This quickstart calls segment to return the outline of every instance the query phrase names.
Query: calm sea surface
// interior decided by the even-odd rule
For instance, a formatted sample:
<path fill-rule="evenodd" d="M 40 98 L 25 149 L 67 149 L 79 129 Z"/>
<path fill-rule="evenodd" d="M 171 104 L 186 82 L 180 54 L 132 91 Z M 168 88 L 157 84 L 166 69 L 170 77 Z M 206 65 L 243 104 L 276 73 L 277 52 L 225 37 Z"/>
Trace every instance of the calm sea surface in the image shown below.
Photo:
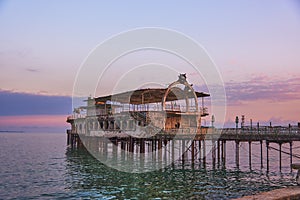
<path fill-rule="evenodd" d="M 0 133 L 0 199 L 228 199 L 256 193 L 277 188 L 295 185 L 294 177 L 296 172 L 290 174 L 288 166 L 288 159 L 284 157 L 284 163 L 282 173 L 275 169 L 267 174 L 264 169 L 258 167 L 260 163 L 254 153 L 253 158 L 252 171 L 248 168 L 247 163 L 242 164 L 240 171 L 230 166 L 230 156 L 227 161 L 229 166 L 225 169 L 218 169 L 212 170 L 210 166 L 205 169 L 197 166 L 193 168 L 187 164 L 183 167 L 180 162 L 176 163 L 174 168 L 168 168 L 153 172 L 141 174 L 133 174 L 117 171 L 107 167 L 99 162 L 83 150 L 67 148 L 66 143 L 66 135 L 62 133 L 58 134 Z M 241 153 L 241 162 L 243 162 L 243 154 Z M 252 148 L 255 150 L 255 144 Z"/>

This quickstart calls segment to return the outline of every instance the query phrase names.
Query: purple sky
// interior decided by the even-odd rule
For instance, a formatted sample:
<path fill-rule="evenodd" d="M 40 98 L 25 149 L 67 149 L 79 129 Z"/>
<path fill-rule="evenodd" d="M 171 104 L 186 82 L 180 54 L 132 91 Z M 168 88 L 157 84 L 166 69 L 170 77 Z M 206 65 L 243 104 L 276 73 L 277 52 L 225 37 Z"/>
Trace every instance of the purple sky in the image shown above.
<path fill-rule="evenodd" d="M 228 111 L 226 120 L 229 124 L 234 120 L 234 116 L 245 114 L 247 119 L 267 122 L 271 120 L 275 123 L 295 123 L 300 121 L 300 55 L 300 4 L 296 1 L 289 0 L 283 1 L 260 0 L 248 1 L 196 1 L 191 2 L 157 1 L 146 2 L 134 1 L 130 3 L 115 1 L 104 2 L 98 1 L 39 1 L 35 0 L 21 1 L 12 0 L 8 1 L 0 1 L 0 71 L 0 114 L 1 118 L 0 129 L 6 125 L 5 116 L 21 116 L 26 115 L 37 116 L 58 116 L 56 126 L 62 115 L 68 115 L 71 111 L 70 98 L 77 71 L 89 52 L 101 42 L 117 33 L 139 27 L 158 27 L 172 29 L 179 31 L 191 37 L 203 46 L 219 68 L 224 81 L 228 99 Z M 67 126 L 64 121 L 60 123 L 61 128 Z"/>

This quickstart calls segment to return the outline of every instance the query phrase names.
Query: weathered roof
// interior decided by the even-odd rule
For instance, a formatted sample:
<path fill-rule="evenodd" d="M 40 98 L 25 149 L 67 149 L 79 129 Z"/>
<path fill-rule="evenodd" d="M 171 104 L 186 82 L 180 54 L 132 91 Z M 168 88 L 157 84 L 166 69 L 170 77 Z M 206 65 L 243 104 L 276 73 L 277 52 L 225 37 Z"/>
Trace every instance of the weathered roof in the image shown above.
<path fill-rule="evenodd" d="M 115 102 L 135 104 L 142 104 L 153 103 L 162 102 L 162 99 L 165 94 L 167 90 L 167 88 L 163 89 L 157 88 L 149 88 L 145 89 L 140 89 L 116 94 L 95 98 L 95 101 L 98 102 L 114 101 Z M 185 99 L 187 95 L 188 98 L 193 98 L 193 93 L 191 92 L 181 90 L 183 89 L 177 88 L 172 88 L 167 97 L 166 101 L 171 101 Z M 210 96 L 209 94 L 201 92 L 195 92 L 198 98 L 199 97 L 206 97 Z"/>

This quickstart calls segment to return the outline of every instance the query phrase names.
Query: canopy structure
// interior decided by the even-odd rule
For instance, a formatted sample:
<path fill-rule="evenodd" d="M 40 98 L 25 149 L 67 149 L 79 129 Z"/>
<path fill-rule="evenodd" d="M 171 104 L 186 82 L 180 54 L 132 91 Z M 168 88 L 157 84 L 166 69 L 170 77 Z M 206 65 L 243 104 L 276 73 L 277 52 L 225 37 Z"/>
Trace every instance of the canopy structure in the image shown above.
<path fill-rule="evenodd" d="M 108 101 L 119 102 L 125 104 L 145 104 L 162 102 L 162 100 L 164 96 L 167 91 L 167 88 L 163 89 L 157 88 L 148 88 L 146 89 L 140 89 L 111 95 L 95 98 L 95 102 L 104 102 Z M 192 92 L 186 91 L 179 88 L 172 88 L 170 92 L 168 94 L 166 101 L 171 101 L 180 100 L 188 98 L 192 98 L 194 97 Z M 206 97 L 210 96 L 209 94 L 201 92 L 196 92 L 195 90 L 195 93 L 198 98 L 201 97 Z"/>

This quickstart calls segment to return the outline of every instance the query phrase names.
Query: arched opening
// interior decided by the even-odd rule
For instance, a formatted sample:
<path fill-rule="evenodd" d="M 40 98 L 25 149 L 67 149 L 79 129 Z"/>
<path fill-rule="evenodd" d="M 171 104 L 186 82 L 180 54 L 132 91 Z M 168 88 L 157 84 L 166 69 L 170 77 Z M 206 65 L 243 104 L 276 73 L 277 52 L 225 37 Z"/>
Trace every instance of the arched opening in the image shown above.
<path fill-rule="evenodd" d="M 169 86 L 166 91 L 162 100 L 162 110 L 166 112 L 165 130 L 169 130 L 176 129 L 174 130 L 182 129 L 186 129 L 190 128 L 190 125 L 197 127 L 198 119 L 199 117 L 197 96 L 192 86 L 186 80 L 185 74 L 180 74 L 179 79 L 171 84 Z"/>

